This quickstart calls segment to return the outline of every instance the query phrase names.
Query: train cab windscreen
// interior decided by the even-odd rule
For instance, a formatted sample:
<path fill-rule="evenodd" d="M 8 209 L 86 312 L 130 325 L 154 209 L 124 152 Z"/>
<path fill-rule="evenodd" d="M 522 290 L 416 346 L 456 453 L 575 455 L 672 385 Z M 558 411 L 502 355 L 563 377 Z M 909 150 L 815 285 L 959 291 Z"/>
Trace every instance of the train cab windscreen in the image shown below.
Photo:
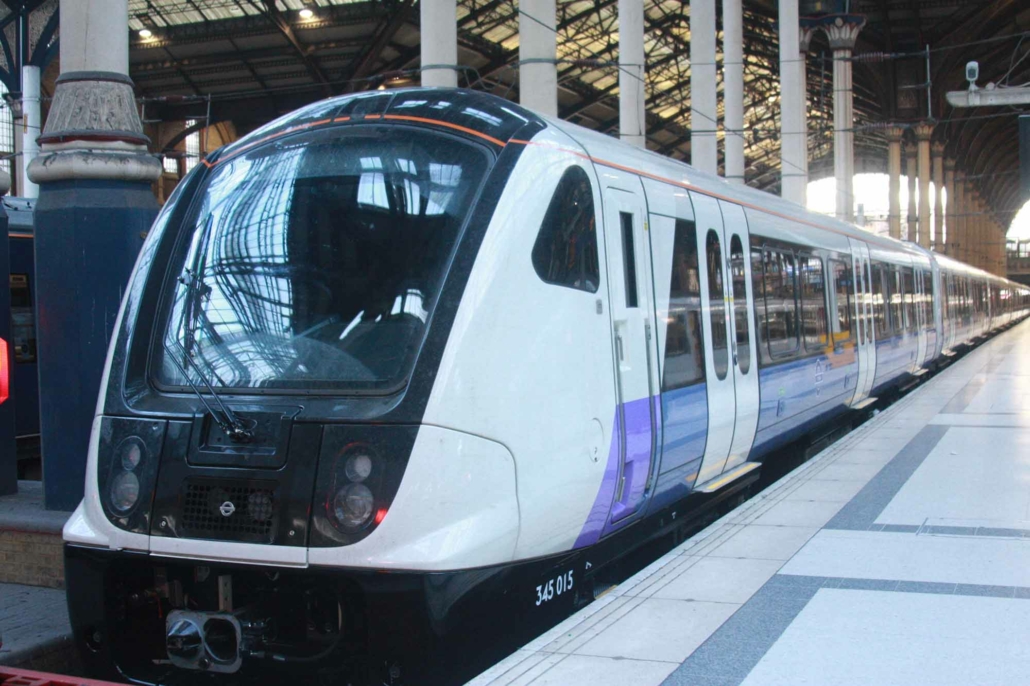
<path fill-rule="evenodd" d="M 178 254 L 181 263 L 172 267 L 163 305 L 167 318 L 152 368 L 159 385 L 177 387 L 202 383 L 225 389 L 341 390 L 347 392 L 390 392 L 403 384 L 413 366 L 463 224 L 491 162 L 480 146 L 443 134 L 397 126 L 352 126 L 328 128 L 266 144 L 217 164 L 194 201 Z"/>

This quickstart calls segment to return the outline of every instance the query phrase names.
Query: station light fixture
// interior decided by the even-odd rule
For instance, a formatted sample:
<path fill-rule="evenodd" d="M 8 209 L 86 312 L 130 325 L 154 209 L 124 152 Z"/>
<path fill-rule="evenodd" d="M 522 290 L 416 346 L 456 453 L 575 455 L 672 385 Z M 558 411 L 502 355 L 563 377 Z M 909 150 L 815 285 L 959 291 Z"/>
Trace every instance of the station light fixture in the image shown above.
<path fill-rule="evenodd" d="M 139 30 L 138 34 L 141 38 L 145 39 L 149 39 L 153 36 L 153 32 L 148 28 L 144 28 Z"/>
<path fill-rule="evenodd" d="M 302 19 L 306 20 L 310 20 L 314 18 L 314 11 L 306 6 L 299 11 L 299 15 Z"/>

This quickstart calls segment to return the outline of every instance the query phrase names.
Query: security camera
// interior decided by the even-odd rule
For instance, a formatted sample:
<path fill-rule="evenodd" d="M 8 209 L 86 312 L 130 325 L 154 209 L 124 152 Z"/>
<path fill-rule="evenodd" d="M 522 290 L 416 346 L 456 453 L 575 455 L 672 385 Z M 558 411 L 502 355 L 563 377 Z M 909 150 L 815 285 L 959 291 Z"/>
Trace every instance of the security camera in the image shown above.
<path fill-rule="evenodd" d="M 966 64 L 965 70 L 966 78 L 970 85 L 970 90 L 975 90 L 977 81 L 979 76 L 979 64 L 975 61 L 971 61 Z"/>

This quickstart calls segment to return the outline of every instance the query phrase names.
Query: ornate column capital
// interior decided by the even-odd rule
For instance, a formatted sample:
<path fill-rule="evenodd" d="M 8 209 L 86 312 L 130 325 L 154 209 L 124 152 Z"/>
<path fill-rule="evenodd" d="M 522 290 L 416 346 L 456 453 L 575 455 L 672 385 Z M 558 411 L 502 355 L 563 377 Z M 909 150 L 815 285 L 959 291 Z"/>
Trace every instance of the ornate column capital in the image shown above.
<path fill-rule="evenodd" d="M 918 153 L 918 148 L 916 144 L 907 140 L 903 145 L 904 154 L 908 157 L 913 157 Z"/>
<path fill-rule="evenodd" d="M 820 22 L 821 27 L 827 35 L 831 49 L 853 51 L 857 37 L 866 22 L 866 17 L 859 15 L 845 14 L 843 15 L 831 15 L 823 18 Z"/>
<path fill-rule="evenodd" d="M 809 50 L 811 40 L 815 33 L 820 28 L 818 22 L 810 19 L 802 18 L 800 22 L 799 31 L 799 52 L 802 54 L 807 54 Z"/>
<path fill-rule="evenodd" d="M 945 145 L 940 142 L 933 142 L 931 146 L 931 153 L 932 157 L 937 158 L 943 158 L 945 149 Z"/>
<path fill-rule="evenodd" d="M 921 121 L 913 127 L 913 131 L 916 137 L 918 142 L 928 142 L 932 135 L 935 123 L 932 121 Z"/>
<path fill-rule="evenodd" d="M 890 143 L 900 143 L 903 138 L 905 130 L 902 126 L 891 126 L 886 129 L 886 134 L 887 138 Z"/>
<path fill-rule="evenodd" d="M 954 172 L 956 168 L 956 163 L 954 159 L 948 158 L 944 158 L 944 170 L 950 172 Z"/>
<path fill-rule="evenodd" d="M 137 111 L 132 81 L 126 75 L 113 72 L 65 72 L 58 77 L 50 112 L 39 140 L 43 151 L 29 166 L 29 177 L 36 183 L 74 179 L 104 179 L 152 182 L 161 176 L 161 163 L 147 152 L 148 139 L 143 133 L 143 128 Z"/>

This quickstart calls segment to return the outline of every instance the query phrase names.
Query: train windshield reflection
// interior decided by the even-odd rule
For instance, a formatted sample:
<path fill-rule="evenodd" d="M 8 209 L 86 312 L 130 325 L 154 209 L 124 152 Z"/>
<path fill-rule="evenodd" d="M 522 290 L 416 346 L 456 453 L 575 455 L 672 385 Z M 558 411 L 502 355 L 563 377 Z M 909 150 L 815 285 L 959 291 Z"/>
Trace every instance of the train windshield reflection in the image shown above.
<path fill-rule="evenodd" d="M 178 271 L 161 348 L 155 349 L 157 381 L 172 386 L 185 386 L 184 370 L 194 369 L 215 387 L 244 389 L 269 388 L 383 391 L 397 387 L 411 371 L 461 227 L 490 162 L 477 145 L 435 133 L 395 126 L 330 128 L 260 147 L 218 165 L 195 205 L 188 248 Z M 196 365 L 167 358 L 169 354 L 190 355 Z"/>

